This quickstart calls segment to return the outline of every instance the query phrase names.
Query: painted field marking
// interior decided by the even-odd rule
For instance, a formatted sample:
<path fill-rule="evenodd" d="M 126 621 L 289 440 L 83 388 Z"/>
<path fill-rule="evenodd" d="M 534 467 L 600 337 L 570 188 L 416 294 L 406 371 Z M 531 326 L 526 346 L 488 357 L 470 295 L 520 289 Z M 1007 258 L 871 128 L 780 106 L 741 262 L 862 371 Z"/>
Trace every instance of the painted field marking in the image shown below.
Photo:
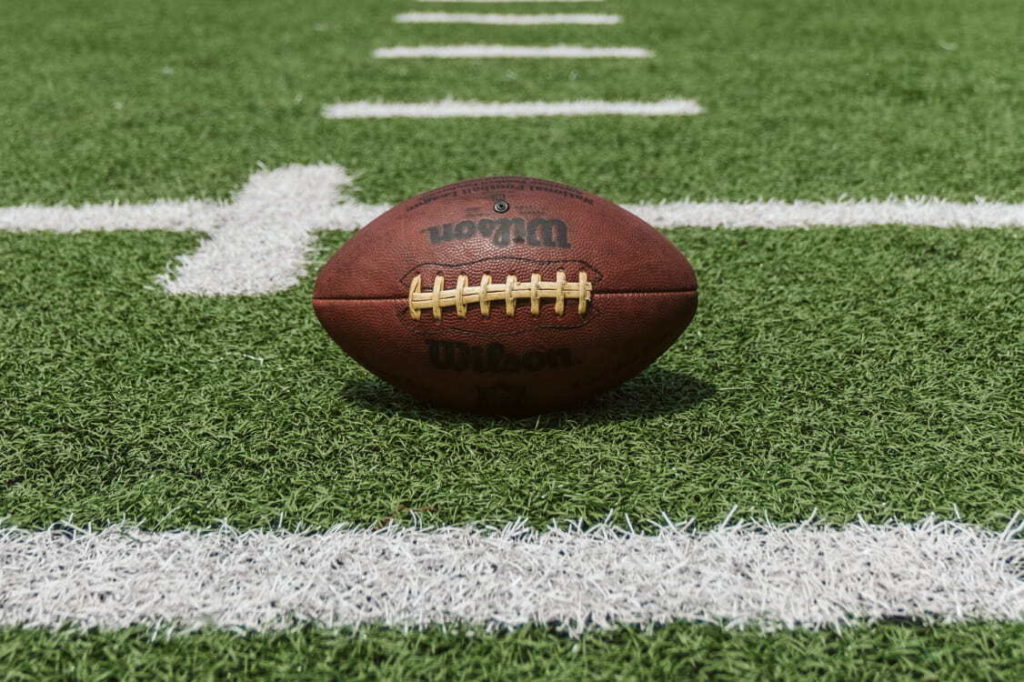
<path fill-rule="evenodd" d="M 347 193 L 353 180 L 342 166 L 325 165 L 295 165 L 253 173 L 231 202 L 189 200 L 181 201 L 158 201 L 142 205 L 106 204 L 80 206 L 38 206 L 0 207 L 0 231 L 20 232 L 41 231 L 68 233 L 91 231 L 137 230 L 194 231 L 207 234 L 194 253 L 181 255 L 166 273 L 157 276 L 156 282 L 171 294 L 216 295 L 256 295 L 285 290 L 295 285 L 308 269 L 309 251 L 319 230 L 356 230 L 388 208 L 351 201 Z"/>
<path fill-rule="evenodd" d="M 569 45 L 539 46 L 477 44 L 479 45 L 398 46 L 374 49 L 373 57 L 384 59 L 417 58 L 436 58 L 449 59 L 472 58 L 613 58 L 636 59 L 653 57 L 654 53 L 644 48 L 632 47 L 593 47 Z"/>
<path fill-rule="evenodd" d="M 30 232 L 35 231 L 65 233 L 100 231 L 135 231 L 156 230 L 174 232 L 211 232 L 220 226 L 225 205 L 213 201 L 188 199 L 184 200 L 158 200 L 145 204 L 124 204 L 118 203 L 88 204 L 80 206 L 56 205 L 52 206 L 30 205 L 0 207 L 0 231 L 15 232 Z"/>
<path fill-rule="evenodd" d="M 512 14 L 478 13 L 420 12 L 411 12 L 396 15 L 394 19 L 395 23 L 438 24 L 466 24 L 528 26 L 557 25 L 612 25 L 621 23 L 621 16 L 612 14 L 555 13 L 549 14 Z"/>
<path fill-rule="evenodd" d="M 350 102 L 327 105 L 322 108 L 322 117 L 330 119 L 409 118 L 513 118 L 526 117 L 611 115 L 632 116 L 668 116 L 697 115 L 705 112 L 695 99 L 667 99 L 651 102 L 584 100 L 557 102 L 488 102 L 445 100 L 433 102 L 411 103 Z"/>
<path fill-rule="evenodd" d="M 352 184 L 351 178 L 341 167 L 324 164 L 313 166 L 294 166 L 254 174 L 229 206 L 224 207 L 221 223 L 211 239 L 205 240 L 194 253 L 181 256 L 171 270 L 157 278 L 157 282 L 172 294 L 190 294 L 249 295 L 284 290 L 296 284 L 307 270 L 310 251 L 324 216 L 336 206 L 343 191 Z"/>
<path fill-rule="evenodd" d="M 351 175 L 341 166 L 324 164 L 311 166 L 295 165 L 255 172 L 230 202 L 195 200 L 159 200 L 146 204 L 101 204 L 76 207 L 27 205 L 0 208 L 0 231 L 17 232 L 42 231 L 68 233 L 90 231 L 141 230 L 194 231 L 207 235 L 194 253 L 182 255 L 170 269 L 156 279 L 169 293 L 201 295 L 257 295 L 285 290 L 295 285 L 308 269 L 310 250 L 319 231 L 359 229 L 391 206 L 366 204 L 354 199 Z M 747 202 L 696 201 L 650 202 L 622 206 L 657 227 L 768 228 L 859 227 L 890 224 L 954 228 L 1024 228 L 1024 205 L 981 200 L 963 204 L 936 198 L 891 198 L 824 202 L 771 200 Z"/>
<path fill-rule="evenodd" d="M 698 201 L 650 202 L 623 206 L 650 224 L 660 227 L 755 228 L 782 229 L 786 228 L 847 227 L 851 228 L 891 224 L 923 226 L 941 228 L 1003 228 L 1024 227 L 1024 203 L 1012 204 L 979 199 L 969 203 L 955 202 L 933 197 L 895 198 L 884 199 L 845 199 L 832 202 L 767 200 L 744 202 Z"/>
<path fill-rule="evenodd" d="M 650 625 L 679 621 L 714 622 L 729 626 L 833 628 L 893 618 L 913 618 L 928 623 L 1024 620 L 1023 525 L 1017 517 L 1001 532 L 930 517 L 916 524 L 856 524 L 835 528 L 806 524 L 781 527 L 769 524 L 728 523 L 706 532 L 667 523 L 644 534 L 606 526 L 535 531 L 517 523 L 498 529 L 447 527 L 428 530 L 391 525 L 378 530 L 337 527 L 318 534 L 271 531 L 148 532 L 118 525 L 95 531 L 0 529 L 0 626 L 121 628 L 139 624 L 189 629 L 210 626 L 264 631 L 313 624 L 330 627 L 376 624 L 399 627 L 458 622 L 490 629 L 551 622 L 572 633 L 627 624 Z"/>

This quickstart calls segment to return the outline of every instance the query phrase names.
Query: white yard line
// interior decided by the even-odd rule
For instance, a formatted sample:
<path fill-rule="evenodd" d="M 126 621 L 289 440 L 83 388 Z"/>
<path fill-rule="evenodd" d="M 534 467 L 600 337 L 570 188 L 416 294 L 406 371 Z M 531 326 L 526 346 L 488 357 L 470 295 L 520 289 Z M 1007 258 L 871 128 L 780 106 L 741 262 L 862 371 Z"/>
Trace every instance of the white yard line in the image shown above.
<path fill-rule="evenodd" d="M 0 625 L 56 628 L 67 625 L 108 629 L 140 624 L 189 629 L 209 626 L 266 630 L 309 624 L 332 627 L 377 624 L 402 627 L 459 621 L 488 628 L 554 622 L 571 632 L 630 624 L 650 625 L 680 620 L 754 626 L 828 628 L 889 618 L 915 618 L 934 623 L 1024 620 L 1021 524 L 998 533 L 966 524 L 929 519 L 917 524 L 870 525 L 859 523 L 839 528 L 735 524 L 700 533 L 667 524 L 648 536 L 603 526 L 585 532 L 574 529 L 535 532 L 514 524 L 492 532 L 463 526 L 426 530 L 390 526 L 378 531 L 337 528 L 321 534 L 255 531 L 174 532 L 154 533 L 116 525 L 97 532 L 0 530 Z"/>
<path fill-rule="evenodd" d="M 412 103 L 350 102 L 337 103 L 323 107 L 322 114 L 327 119 L 399 118 L 507 118 L 553 116 L 619 115 L 628 116 L 675 116 L 700 114 L 704 111 L 696 101 L 691 99 L 669 99 L 652 102 L 583 100 L 558 102 L 487 102 L 448 100 Z"/>
<path fill-rule="evenodd" d="M 624 58 L 629 59 L 650 58 L 655 55 L 647 49 L 635 47 L 595 47 L 568 45 L 539 46 L 477 44 L 473 45 L 401 46 L 374 49 L 373 57 L 385 59 L 414 58 L 438 58 L 449 59 L 472 58 Z"/>
<path fill-rule="evenodd" d="M 0 208 L 0 231 L 19 232 L 43 231 L 64 233 L 119 230 L 195 231 L 208 235 L 193 254 L 183 254 L 169 271 L 156 279 L 170 293 L 208 295 L 255 295 L 279 291 L 295 285 L 308 268 L 310 250 L 320 230 L 355 230 L 390 208 L 386 205 L 367 205 L 352 198 L 351 177 L 343 167 L 327 164 L 310 166 L 296 165 L 254 173 L 231 202 L 192 200 L 158 200 L 148 204 L 101 204 L 76 207 L 27 205 Z M 766 200 L 747 202 L 696 201 L 627 204 L 623 207 L 658 227 L 768 228 L 859 227 L 888 224 L 956 228 L 1024 228 L 1024 205 L 980 200 L 964 203 L 932 198 L 890 198 L 823 202 Z"/>
<path fill-rule="evenodd" d="M 425 12 L 410 12 L 394 16 L 395 23 L 505 25 L 520 26 L 565 25 L 612 25 L 621 23 L 621 16 L 609 14 L 558 13 L 544 14 L 516 14 Z"/>
<path fill-rule="evenodd" d="M 179 232 L 189 231 L 210 232 L 220 224 L 225 206 L 217 202 L 201 200 L 158 200 L 145 204 L 127 204 L 113 203 L 76 206 L 57 205 L 53 206 L 28 205 L 7 207 L 0 207 L 0 231 L 16 232 L 39 231 L 72 233 L 89 231 L 156 230 Z"/>
<path fill-rule="evenodd" d="M 968 203 L 955 202 L 931 197 L 914 198 L 864 199 L 846 199 L 832 202 L 767 200 L 746 202 L 684 201 L 632 204 L 623 206 L 652 225 L 665 228 L 678 227 L 765 228 L 773 229 L 797 227 L 859 227 L 891 224 L 924 226 L 944 228 L 999 228 L 1024 227 L 1024 205 L 980 200 Z"/>
<path fill-rule="evenodd" d="M 255 173 L 222 214 L 222 222 L 210 238 L 204 241 L 195 253 L 181 256 L 171 271 L 156 280 L 170 293 L 210 295 L 250 295 L 283 290 L 295 285 L 307 270 L 309 253 L 324 215 L 335 207 L 344 190 L 351 186 L 351 179 L 341 167 L 326 165 L 295 166 Z"/>

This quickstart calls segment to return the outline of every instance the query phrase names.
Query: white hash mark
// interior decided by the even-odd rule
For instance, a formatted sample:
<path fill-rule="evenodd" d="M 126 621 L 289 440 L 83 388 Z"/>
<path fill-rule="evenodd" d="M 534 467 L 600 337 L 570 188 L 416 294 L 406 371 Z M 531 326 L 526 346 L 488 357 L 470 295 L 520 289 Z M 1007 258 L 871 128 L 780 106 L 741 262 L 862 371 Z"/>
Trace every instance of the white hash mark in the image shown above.
<path fill-rule="evenodd" d="M 518 26 L 571 25 L 613 25 L 621 23 L 621 16 L 612 14 L 559 13 L 541 14 L 458 13 L 443 12 L 410 12 L 396 15 L 394 19 L 396 23 L 501 25 Z"/>
<path fill-rule="evenodd" d="M 632 47 L 594 47 L 570 45 L 536 46 L 483 44 L 477 45 L 398 46 L 374 49 L 373 57 L 385 59 L 410 58 L 441 58 L 448 59 L 471 58 L 652 58 L 654 53 L 644 48 Z"/>
<path fill-rule="evenodd" d="M 337 103 L 325 106 L 322 111 L 323 117 L 330 119 L 399 118 L 507 118 L 561 116 L 617 115 L 622 116 L 666 116 L 699 115 L 705 110 L 693 99 L 669 99 L 651 102 L 584 100 L 557 102 L 486 102 L 453 100 L 449 99 L 432 102 L 400 103 L 370 102 L 366 101 Z"/>

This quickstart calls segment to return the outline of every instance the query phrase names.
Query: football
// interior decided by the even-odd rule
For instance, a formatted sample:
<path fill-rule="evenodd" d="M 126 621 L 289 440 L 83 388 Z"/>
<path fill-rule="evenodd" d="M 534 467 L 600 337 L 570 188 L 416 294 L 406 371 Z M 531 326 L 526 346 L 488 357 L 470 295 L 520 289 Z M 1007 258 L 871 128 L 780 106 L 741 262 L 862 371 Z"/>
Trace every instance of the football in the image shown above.
<path fill-rule="evenodd" d="M 493 177 L 460 182 L 421 194 L 387 211 L 353 235 L 321 269 L 313 291 L 313 309 L 327 332 L 346 353 L 379 377 L 422 400 L 439 406 L 480 413 L 519 416 L 571 407 L 636 375 L 669 347 L 692 320 L 697 306 L 697 277 L 685 256 L 658 231 L 614 203 L 570 186 L 524 177 Z"/>

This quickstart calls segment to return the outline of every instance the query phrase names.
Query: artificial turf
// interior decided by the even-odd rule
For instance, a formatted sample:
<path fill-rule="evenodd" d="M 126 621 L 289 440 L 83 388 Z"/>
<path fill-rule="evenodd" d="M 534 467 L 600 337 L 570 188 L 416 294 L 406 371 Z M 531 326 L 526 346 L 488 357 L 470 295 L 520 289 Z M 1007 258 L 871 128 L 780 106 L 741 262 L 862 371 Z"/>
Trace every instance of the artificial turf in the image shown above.
<path fill-rule="evenodd" d="M 212 630 L 170 636 L 139 628 L 109 632 L 0 630 L 0 680 L 62 679 L 177 680 L 249 679 L 442 680 L 753 680 L 805 680 L 845 682 L 851 680 L 1015 680 L 1024 654 L 1024 626 L 1017 624 L 982 624 L 924 627 L 906 623 L 886 623 L 835 631 L 788 631 L 730 630 L 710 625 L 676 623 L 647 630 L 625 627 L 603 632 L 593 632 L 576 639 L 536 626 L 489 634 L 458 628 L 401 631 L 370 627 L 354 631 L 334 631 L 311 628 L 267 634 L 243 634 Z"/>
<path fill-rule="evenodd" d="M 714 524 L 731 512 L 785 522 L 817 516 L 826 521 L 917 519 L 934 512 L 1000 528 L 1024 503 L 1024 318 L 1018 312 L 1024 292 L 1024 231 L 881 227 L 855 230 L 675 230 L 667 233 L 690 255 L 700 278 L 702 300 L 697 319 L 676 345 L 640 377 L 582 409 L 520 421 L 477 418 L 421 407 L 373 377 L 333 345 L 310 312 L 310 278 L 284 293 L 250 298 L 169 296 L 151 280 L 175 254 L 192 249 L 197 237 L 185 234 L 0 235 L 3 347 L 0 351 L 0 479 L 0 506 L 13 524 L 40 528 L 64 517 L 99 525 L 123 518 L 156 529 L 205 528 L 224 520 L 239 528 L 272 526 L 323 528 L 339 522 L 370 524 L 421 509 L 426 524 L 501 522 L 522 517 L 539 526 L 570 519 L 647 522 L 667 516 Z M 324 252 L 338 244 L 340 234 L 327 235 Z"/>
<path fill-rule="evenodd" d="M 41 0 L 6 6 L 0 32 L 0 109 L 0 205 L 226 195 L 241 185 L 257 164 L 335 162 L 357 171 L 366 201 L 394 201 L 461 178 L 503 174 L 539 176 L 576 185 L 620 201 L 692 198 L 786 198 L 883 197 L 891 194 L 1022 200 L 1024 135 L 1017 113 L 1024 107 L 1017 57 L 1023 18 L 1016 0 L 908 0 L 733 2 L 714 0 L 601 3 L 598 11 L 622 14 L 621 26 L 522 28 L 393 24 L 392 15 L 418 8 L 408 0 L 378 0 L 341 4 L 331 0 L 224 1 L 156 0 L 150 2 Z M 697 98 L 708 113 L 684 118 L 601 117 L 546 119 L 331 121 L 319 117 L 320 106 L 338 101 L 426 102 L 449 97 L 487 101 Z M 495 44 L 572 44 L 646 47 L 656 53 L 651 60 L 381 60 L 371 57 L 376 46 L 465 43 Z M 528 4 L 497 8 L 503 11 L 550 11 L 550 7 Z"/>
<path fill-rule="evenodd" d="M 152 279 L 201 238 L 187 233 L 0 234 L 0 516 L 9 524 L 38 529 L 63 519 L 100 526 L 127 519 L 154 529 L 278 526 L 319 529 L 341 522 L 411 521 L 413 512 L 426 524 L 627 519 L 639 528 L 663 514 L 709 526 L 731 513 L 780 521 L 916 520 L 932 512 L 999 528 L 1024 504 L 1024 232 L 881 226 L 854 230 L 764 231 L 675 230 L 669 233 L 698 269 L 702 299 L 697 319 L 677 345 L 642 376 L 584 409 L 521 422 L 467 418 L 418 406 L 347 360 L 319 329 L 308 304 L 311 280 L 278 295 L 210 299 L 167 295 Z M 392 202 L 445 182 L 480 175 L 527 174 L 567 182 L 624 202 L 666 199 L 822 199 L 922 194 L 956 200 L 1024 201 L 1019 42 L 1024 16 L 1014 0 L 952 0 L 604 2 L 599 11 L 623 14 L 622 26 L 512 29 L 392 24 L 393 14 L 423 8 L 405 0 L 92 1 L 41 0 L 4 6 L 0 40 L 0 206 L 229 196 L 258 165 L 335 162 L 354 172 L 364 202 Z M 626 628 L 573 640 L 535 626 L 497 635 L 455 630 L 335 632 L 315 629 L 257 636 L 211 631 L 162 639 L 143 629 L 98 633 L 0 629 L 0 678 L 508 678 L 1011 679 L 1024 653 L 1020 624 L 929 627 L 891 623 L 832 632 L 732 630 L 677 622 L 648 632 Z M 686 118 L 579 118 L 455 121 L 328 121 L 319 107 L 339 100 L 426 101 L 447 97 L 488 101 L 697 98 L 707 113 Z M 464 43 L 632 45 L 655 51 L 653 60 L 374 60 L 375 46 Z M 320 261 L 345 237 L 325 234 Z M 550 6 L 517 4 L 502 11 L 550 12 Z"/>

